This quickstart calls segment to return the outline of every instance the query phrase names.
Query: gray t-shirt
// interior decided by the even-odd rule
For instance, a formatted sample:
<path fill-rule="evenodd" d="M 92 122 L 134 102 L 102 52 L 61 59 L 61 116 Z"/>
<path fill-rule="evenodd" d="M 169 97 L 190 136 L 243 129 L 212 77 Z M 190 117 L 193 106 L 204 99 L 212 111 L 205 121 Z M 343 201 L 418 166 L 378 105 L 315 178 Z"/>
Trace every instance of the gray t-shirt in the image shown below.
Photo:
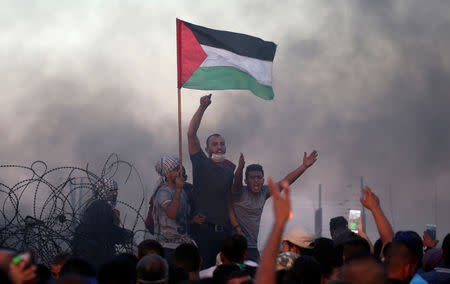
<path fill-rule="evenodd" d="M 251 192 L 250 191 L 247 186 L 243 186 L 240 192 L 233 193 L 232 198 L 232 206 L 234 210 L 237 220 L 247 240 L 249 248 L 257 248 L 257 243 L 259 231 L 261 217 L 266 200 L 270 197 L 270 191 L 267 185 L 263 185 L 260 191 L 256 194 Z"/>
<path fill-rule="evenodd" d="M 167 216 L 167 209 L 174 197 L 175 190 L 164 184 L 158 188 L 155 197 L 154 202 L 153 214 L 155 235 L 157 239 L 162 245 L 163 247 L 175 249 L 179 244 L 190 241 L 188 236 L 189 222 L 189 215 L 190 209 L 186 193 L 182 189 L 180 196 L 179 208 L 175 219 L 172 219 Z"/>

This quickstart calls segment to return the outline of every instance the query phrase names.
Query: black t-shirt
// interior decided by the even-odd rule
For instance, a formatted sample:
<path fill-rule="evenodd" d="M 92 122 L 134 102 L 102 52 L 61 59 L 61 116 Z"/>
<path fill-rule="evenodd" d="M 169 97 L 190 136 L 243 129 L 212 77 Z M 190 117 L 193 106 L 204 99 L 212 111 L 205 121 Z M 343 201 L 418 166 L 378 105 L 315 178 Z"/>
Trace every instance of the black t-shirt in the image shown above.
<path fill-rule="evenodd" d="M 207 158 L 204 152 L 201 150 L 195 154 L 190 156 L 192 162 L 193 172 L 194 195 L 195 203 L 196 213 L 200 213 L 206 216 L 206 222 L 218 225 L 229 225 L 229 219 L 227 205 L 227 196 L 232 186 L 234 174 L 231 168 L 223 163 L 219 164 L 214 163 L 211 159 Z"/>

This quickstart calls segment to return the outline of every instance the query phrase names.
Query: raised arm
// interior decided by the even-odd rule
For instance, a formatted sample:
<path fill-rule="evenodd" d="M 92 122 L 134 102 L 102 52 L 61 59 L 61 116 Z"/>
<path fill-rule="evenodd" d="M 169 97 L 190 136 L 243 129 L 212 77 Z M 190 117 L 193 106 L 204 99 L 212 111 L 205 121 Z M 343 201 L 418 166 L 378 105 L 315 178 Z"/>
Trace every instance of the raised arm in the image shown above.
<path fill-rule="evenodd" d="M 394 234 L 391 226 L 389 222 L 381 208 L 379 199 L 371 190 L 367 185 L 362 191 L 365 199 L 360 198 L 361 204 L 366 208 L 371 211 L 375 221 L 381 239 L 384 245 L 385 244 L 392 241 Z"/>
<path fill-rule="evenodd" d="M 235 171 L 234 180 L 231 191 L 232 191 L 231 194 L 236 193 L 241 191 L 242 185 L 242 177 L 243 169 L 245 165 L 245 162 L 243 154 L 241 152 L 238 165 Z M 237 234 L 243 235 L 241 228 L 238 222 L 233 209 L 232 204 L 232 199 L 229 193 L 227 196 L 228 213 L 229 213 L 230 222 Z"/>
<path fill-rule="evenodd" d="M 182 178 L 178 176 L 176 179 L 176 188 L 175 193 L 173 199 L 167 208 L 167 216 L 171 219 L 175 219 L 178 212 L 180 200 L 181 192 L 184 182 Z"/>
<path fill-rule="evenodd" d="M 238 165 L 235 171 L 234 177 L 234 181 L 232 187 L 232 193 L 236 193 L 241 191 L 243 183 L 242 184 L 243 176 L 243 171 L 245 164 L 244 156 L 241 152 Z"/>
<path fill-rule="evenodd" d="M 269 188 L 273 198 L 274 224 L 265 248 L 263 252 L 255 278 L 254 283 L 263 284 L 276 284 L 276 259 L 280 245 L 282 234 L 286 223 L 290 217 L 291 208 L 290 205 L 290 192 L 288 183 L 284 181 L 280 183 L 281 190 L 284 190 L 284 196 L 279 192 L 280 190 L 273 180 L 269 176 L 268 181 Z"/>
<path fill-rule="evenodd" d="M 311 166 L 315 163 L 318 157 L 318 153 L 315 149 L 308 157 L 306 152 L 304 152 L 303 162 L 301 166 L 296 169 L 288 174 L 285 178 L 280 181 L 285 181 L 290 185 L 294 182 Z"/>
<path fill-rule="evenodd" d="M 193 155 L 197 153 L 201 150 L 200 143 L 200 142 L 197 136 L 197 132 L 202 118 L 205 110 L 210 105 L 211 101 L 211 94 L 210 94 L 206 96 L 203 96 L 200 100 L 200 104 L 197 110 L 191 120 L 189 125 L 188 134 L 187 133 L 188 137 L 189 155 Z"/>

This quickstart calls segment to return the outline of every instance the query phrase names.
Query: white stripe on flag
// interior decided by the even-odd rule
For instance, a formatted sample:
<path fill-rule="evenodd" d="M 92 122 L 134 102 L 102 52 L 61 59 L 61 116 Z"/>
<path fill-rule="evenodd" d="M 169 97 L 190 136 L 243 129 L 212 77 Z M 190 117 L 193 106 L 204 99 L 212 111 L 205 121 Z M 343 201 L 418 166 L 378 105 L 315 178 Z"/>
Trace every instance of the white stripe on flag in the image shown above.
<path fill-rule="evenodd" d="M 207 57 L 199 67 L 206 67 L 227 66 L 234 67 L 243 71 L 249 74 L 253 77 L 260 83 L 264 85 L 272 86 L 272 68 L 273 62 L 252 58 L 245 56 L 238 55 L 230 51 L 205 45 L 201 45 L 201 46 L 207 55 Z"/>

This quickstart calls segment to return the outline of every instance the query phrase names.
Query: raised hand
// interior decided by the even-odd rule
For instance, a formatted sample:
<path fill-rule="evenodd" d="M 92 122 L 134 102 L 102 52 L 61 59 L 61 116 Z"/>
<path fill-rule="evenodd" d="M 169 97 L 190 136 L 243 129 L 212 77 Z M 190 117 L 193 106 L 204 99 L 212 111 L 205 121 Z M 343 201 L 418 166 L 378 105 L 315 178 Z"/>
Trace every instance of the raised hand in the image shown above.
<path fill-rule="evenodd" d="M 238 164 L 238 168 L 243 169 L 245 165 L 245 164 L 244 156 L 241 152 Z"/>
<path fill-rule="evenodd" d="M 204 109 L 206 109 L 211 103 L 211 98 L 212 94 L 211 94 L 201 97 L 200 102 L 200 106 Z"/>
<path fill-rule="evenodd" d="M 181 190 L 184 184 L 184 179 L 182 177 L 178 176 L 177 176 L 175 181 L 176 183 L 176 188 L 177 190 Z"/>
<path fill-rule="evenodd" d="M 37 279 L 37 275 L 36 271 L 37 269 L 36 265 L 32 264 L 31 261 L 31 257 L 27 257 L 23 259 L 23 260 L 16 264 L 14 263 L 10 263 L 9 268 L 9 275 L 11 279 L 14 284 L 33 283 L 38 280 Z"/>
<path fill-rule="evenodd" d="M 191 223 L 199 224 L 203 224 L 205 222 L 206 218 L 205 216 L 200 213 L 197 214 L 192 218 Z"/>
<path fill-rule="evenodd" d="M 275 223 L 283 226 L 291 217 L 290 196 L 290 191 L 289 184 L 285 181 L 280 182 L 280 186 L 283 191 L 283 195 L 277 185 L 270 176 L 268 179 L 268 184 L 273 200 L 273 207 Z"/>
<path fill-rule="evenodd" d="M 380 208 L 380 203 L 379 199 L 371 190 L 368 186 L 364 186 L 366 187 L 362 190 L 364 196 L 364 200 L 363 198 L 360 198 L 360 201 L 363 206 L 368 209 L 372 211 Z"/>
<path fill-rule="evenodd" d="M 310 167 L 311 166 L 315 163 L 318 157 L 318 153 L 315 149 L 311 154 L 307 156 L 307 154 L 308 153 L 304 152 L 303 163 L 306 167 Z"/>
<path fill-rule="evenodd" d="M 433 247 L 433 248 L 436 247 L 436 246 L 439 241 L 437 240 L 433 240 L 430 236 L 427 231 L 424 231 L 423 234 L 423 246 L 430 247 L 430 248 Z"/>

